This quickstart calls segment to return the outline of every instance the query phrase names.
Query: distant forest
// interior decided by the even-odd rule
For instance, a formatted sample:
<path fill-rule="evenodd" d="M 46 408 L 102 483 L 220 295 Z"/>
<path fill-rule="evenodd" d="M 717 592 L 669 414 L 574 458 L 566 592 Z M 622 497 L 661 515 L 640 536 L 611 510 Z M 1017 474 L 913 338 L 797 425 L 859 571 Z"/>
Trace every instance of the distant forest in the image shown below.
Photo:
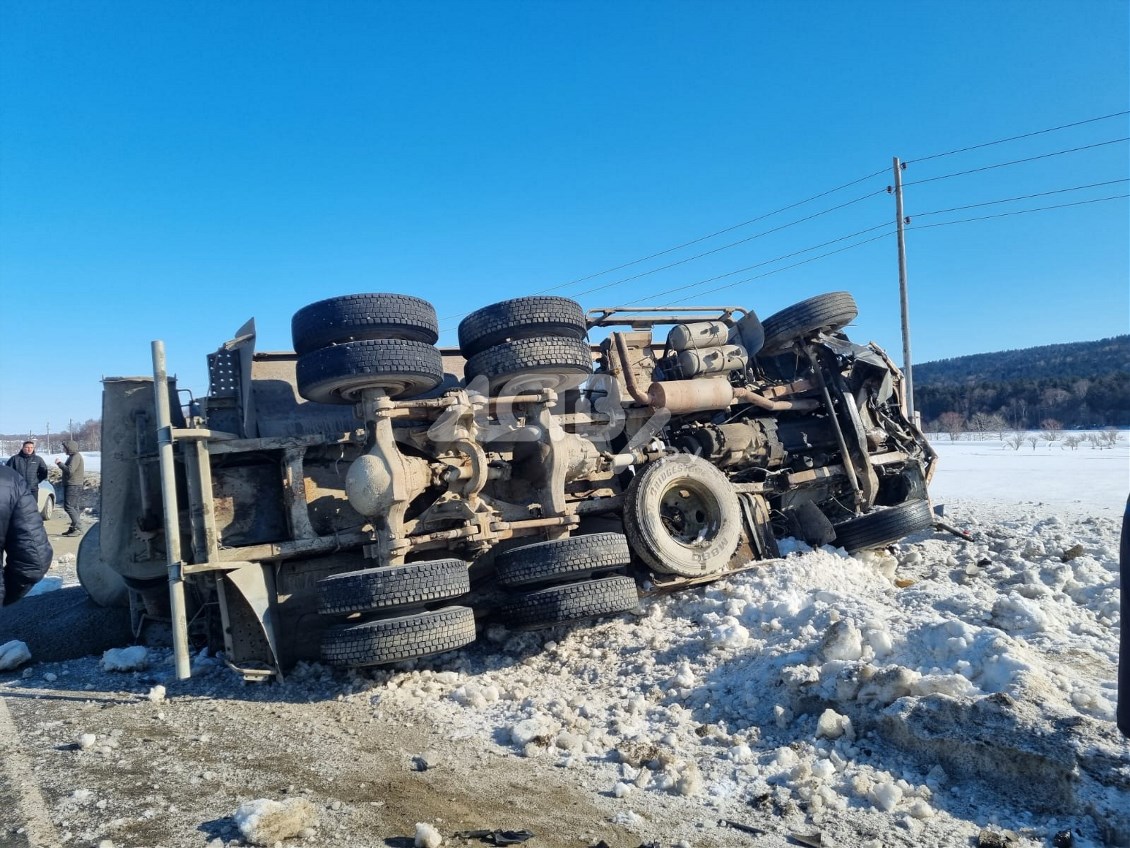
<path fill-rule="evenodd" d="M 913 366 L 915 407 L 927 429 L 940 423 L 936 430 L 949 430 L 962 421 L 969 429 L 983 429 L 974 425 L 990 417 L 1015 430 L 1080 429 L 1130 426 L 1130 334 L 1095 341 L 1053 345 L 945 359 Z"/>

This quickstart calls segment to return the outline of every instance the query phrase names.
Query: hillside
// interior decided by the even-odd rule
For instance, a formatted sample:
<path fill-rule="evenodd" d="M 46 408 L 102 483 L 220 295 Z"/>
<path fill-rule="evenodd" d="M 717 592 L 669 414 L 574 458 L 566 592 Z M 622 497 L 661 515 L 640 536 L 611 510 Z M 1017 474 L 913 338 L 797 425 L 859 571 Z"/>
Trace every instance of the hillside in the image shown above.
<path fill-rule="evenodd" d="M 965 356 L 914 365 L 915 406 L 926 423 L 938 420 L 945 413 L 956 413 L 967 421 L 976 415 L 1001 416 L 1010 428 L 1035 429 L 1050 419 L 1070 428 L 1130 426 L 1130 334 L 1095 341 L 1061 344 Z"/>

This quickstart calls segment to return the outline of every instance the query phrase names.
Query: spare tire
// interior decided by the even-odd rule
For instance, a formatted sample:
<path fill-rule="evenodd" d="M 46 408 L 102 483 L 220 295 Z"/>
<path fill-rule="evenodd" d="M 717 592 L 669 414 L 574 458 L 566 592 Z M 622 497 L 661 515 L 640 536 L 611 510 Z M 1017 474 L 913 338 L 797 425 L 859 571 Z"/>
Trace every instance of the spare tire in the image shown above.
<path fill-rule="evenodd" d="M 330 298 L 313 303 L 298 310 L 292 318 L 292 340 L 295 352 L 301 355 L 332 344 L 372 339 L 401 339 L 433 344 L 438 340 L 438 322 L 435 309 L 428 301 L 408 295 L 384 293 L 367 293 Z"/>
<path fill-rule="evenodd" d="M 495 394 L 503 387 L 514 393 L 545 388 L 563 391 L 577 387 L 591 375 L 593 364 L 591 351 L 587 343 L 580 339 L 560 337 L 533 337 L 504 342 L 472 356 L 466 362 L 464 373 L 468 385 L 477 378 L 487 378 L 490 393 Z"/>
<path fill-rule="evenodd" d="M 584 339 L 587 332 L 587 325 L 581 305 L 571 299 L 553 296 L 532 296 L 508 300 L 493 304 L 470 313 L 459 324 L 458 333 L 460 348 L 466 358 L 509 340 L 542 336 Z"/>
<path fill-rule="evenodd" d="M 742 530 L 741 508 L 736 492 L 726 476 L 706 460 L 691 454 L 676 454 L 651 463 L 638 472 L 630 484 L 625 497 L 624 524 L 633 551 L 657 572 L 693 577 L 718 573 L 726 566 L 741 540 Z"/>
<path fill-rule="evenodd" d="M 299 394 L 306 399 L 320 403 L 351 404 L 359 399 L 361 391 L 367 388 L 384 388 L 392 398 L 405 397 L 427 392 L 442 382 L 444 375 L 442 357 L 438 349 L 429 344 L 401 339 L 370 339 L 322 348 L 299 356 L 296 367 L 296 378 Z"/>
<path fill-rule="evenodd" d="M 900 540 L 906 536 L 933 526 L 934 517 L 928 500 L 912 500 L 895 506 L 878 510 L 850 520 L 835 526 L 836 535 L 834 544 L 852 553 L 863 550 L 883 548 Z"/>
<path fill-rule="evenodd" d="M 851 294 L 847 292 L 833 292 L 812 297 L 780 311 L 763 320 L 764 343 L 761 352 L 762 356 L 780 352 L 797 340 L 811 336 L 820 331 L 831 332 L 839 330 L 857 317 L 858 308 Z"/>

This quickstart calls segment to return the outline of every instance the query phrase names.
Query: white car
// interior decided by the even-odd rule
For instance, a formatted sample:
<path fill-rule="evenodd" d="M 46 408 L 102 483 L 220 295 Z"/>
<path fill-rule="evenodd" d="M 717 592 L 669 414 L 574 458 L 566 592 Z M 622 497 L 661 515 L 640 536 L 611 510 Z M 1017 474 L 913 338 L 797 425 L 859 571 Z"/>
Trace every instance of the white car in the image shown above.
<path fill-rule="evenodd" d="M 37 504 L 39 512 L 44 520 L 52 518 L 57 499 L 55 487 L 48 480 L 43 480 L 38 484 L 37 499 Z"/>

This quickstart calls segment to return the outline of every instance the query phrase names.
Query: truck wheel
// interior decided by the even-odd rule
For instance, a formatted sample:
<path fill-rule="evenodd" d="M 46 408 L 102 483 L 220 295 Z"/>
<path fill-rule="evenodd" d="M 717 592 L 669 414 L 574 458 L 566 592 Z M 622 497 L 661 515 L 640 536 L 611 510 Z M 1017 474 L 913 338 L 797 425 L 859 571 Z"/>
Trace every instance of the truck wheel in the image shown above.
<path fill-rule="evenodd" d="M 451 651 L 473 642 L 476 636 L 474 613 L 470 607 L 452 606 L 433 611 L 338 626 L 327 629 L 322 635 L 321 656 L 324 662 L 334 666 L 359 667 L 386 664 Z"/>
<path fill-rule="evenodd" d="M 531 296 L 502 301 L 472 312 L 461 321 L 458 328 L 459 343 L 463 355 L 468 358 L 508 340 L 541 336 L 583 339 L 587 332 L 587 325 L 581 305 L 571 299 L 553 296 Z"/>
<path fill-rule="evenodd" d="M 301 355 L 332 344 L 369 339 L 402 339 L 434 344 L 438 338 L 438 322 L 435 308 L 427 301 L 408 295 L 382 293 L 366 293 L 330 298 L 313 303 L 298 310 L 292 318 L 292 339 L 295 352 Z"/>
<path fill-rule="evenodd" d="M 351 404 L 357 401 L 363 388 L 384 388 L 392 398 L 422 394 L 440 384 L 444 374 L 441 354 L 433 345 L 402 339 L 370 339 L 325 347 L 299 356 L 296 368 L 296 379 L 300 395 L 308 400 L 322 403 Z"/>
<path fill-rule="evenodd" d="M 836 525 L 836 536 L 834 544 L 852 553 L 863 550 L 883 548 L 900 540 L 908 535 L 929 528 L 933 525 L 933 514 L 928 500 L 912 500 L 902 504 L 873 512 Z"/>
<path fill-rule="evenodd" d="M 770 355 L 781 351 L 789 346 L 796 340 L 810 336 L 819 331 L 836 331 L 850 323 L 858 314 L 858 308 L 851 294 L 847 292 L 832 292 L 807 299 L 780 311 L 763 320 L 764 344 L 761 351 L 761 355 Z"/>
<path fill-rule="evenodd" d="M 535 629 L 623 612 L 635 608 L 638 603 L 638 592 L 633 578 L 620 575 L 588 581 L 557 585 L 524 593 L 500 607 L 500 614 L 507 626 L 518 629 Z"/>
<path fill-rule="evenodd" d="M 472 356 L 466 361 L 465 376 L 468 383 L 476 378 L 484 377 L 488 380 L 490 393 L 495 394 L 503 387 L 513 393 L 548 388 L 562 391 L 577 387 L 592 374 L 592 356 L 588 344 L 578 339 L 558 337 L 533 337 L 504 342 Z"/>
<path fill-rule="evenodd" d="M 730 559 L 741 539 L 741 511 L 737 496 L 725 474 L 701 458 L 691 454 L 677 454 L 656 461 L 637 473 L 627 490 L 624 511 L 624 522 L 631 549 L 657 572 L 694 577 L 720 572 Z"/>
<path fill-rule="evenodd" d="M 458 559 L 443 559 L 395 566 L 378 567 L 330 576 L 319 580 L 316 587 L 319 613 L 330 615 L 416 607 L 454 598 L 470 592 L 468 563 Z"/>
<path fill-rule="evenodd" d="M 523 586 L 571 579 L 588 578 L 597 573 L 621 568 L 630 562 L 630 553 L 625 535 L 618 533 L 604 532 L 536 543 L 510 549 L 496 557 L 496 571 L 500 582 L 506 586 Z"/>
<path fill-rule="evenodd" d="M 121 575 L 112 568 L 102 559 L 100 545 L 100 524 L 96 523 L 88 530 L 79 543 L 76 560 L 76 569 L 79 582 L 93 601 L 101 607 L 129 607 L 128 587 Z"/>

